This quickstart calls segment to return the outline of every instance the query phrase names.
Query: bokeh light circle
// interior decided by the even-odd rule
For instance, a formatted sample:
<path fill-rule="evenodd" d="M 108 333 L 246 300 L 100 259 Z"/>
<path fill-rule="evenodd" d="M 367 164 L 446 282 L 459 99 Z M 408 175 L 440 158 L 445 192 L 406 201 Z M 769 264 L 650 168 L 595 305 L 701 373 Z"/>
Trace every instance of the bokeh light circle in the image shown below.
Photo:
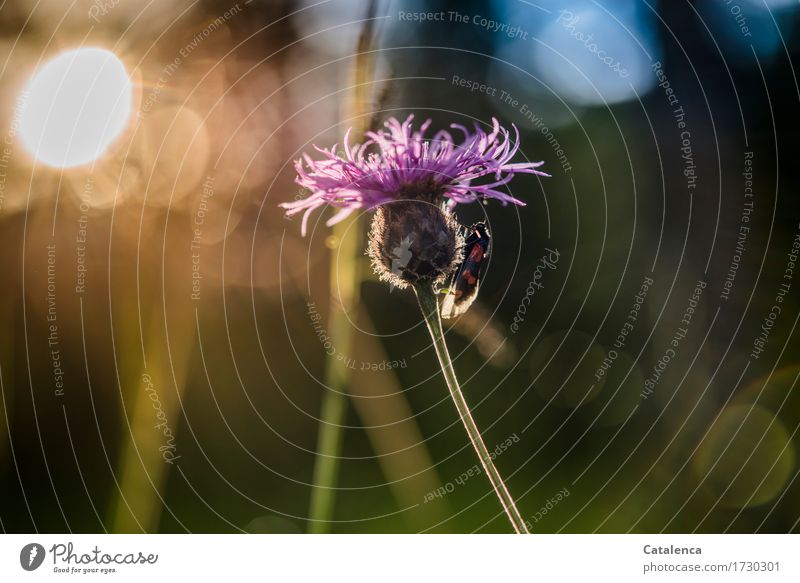
<path fill-rule="evenodd" d="M 72 167 L 86 164 L 100 157 L 127 125 L 132 106 L 132 84 L 124 65 L 114 53 L 101 48 L 81 48 L 62 53 L 46 63 L 37 70 L 18 98 L 21 107 L 20 134 L 23 145 L 38 160 L 52 167 Z"/>

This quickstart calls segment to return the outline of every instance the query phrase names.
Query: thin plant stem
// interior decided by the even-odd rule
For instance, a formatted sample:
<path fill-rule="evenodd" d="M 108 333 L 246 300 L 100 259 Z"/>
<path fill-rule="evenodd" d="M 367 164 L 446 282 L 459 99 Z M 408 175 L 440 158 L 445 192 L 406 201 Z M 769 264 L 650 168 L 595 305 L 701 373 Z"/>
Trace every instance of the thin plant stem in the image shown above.
<path fill-rule="evenodd" d="M 335 495 L 334 489 L 337 481 L 338 473 L 338 457 L 341 451 L 342 433 L 341 427 L 346 413 L 346 398 L 345 394 L 334 389 L 329 389 L 323 398 L 321 413 L 320 431 L 317 443 L 317 457 L 315 463 L 313 477 L 313 487 L 311 496 L 309 514 L 309 532 L 315 534 L 322 534 L 330 532 L 330 521 L 332 517 Z"/>
<path fill-rule="evenodd" d="M 346 389 L 349 382 L 350 371 L 342 358 L 327 358 L 324 376 L 327 389 L 323 397 L 320 416 L 320 428 L 317 443 L 317 454 L 313 472 L 308 529 L 310 533 L 321 534 L 330 532 L 334 506 L 343 432 L 348 403 Z M 339 252 L 331 255 L 330 285 L 332 290 L 328 328 L 339 354 L 353 354 L 353 327 L 347 313 L 355 313 L 358 305 L 361 276 L 360 264 L 358 260 L 359 224 L 356 216 L 335 225 L 333 233 L 339 242 Z"/>
<path fill-rule="evenodd" d="M 418 303 L 430 333 L 440 365 L 454 403 L 474 449 L 479 457 L 482 466 L 512 526 L 517 534 L 529 534 L 528 528 L 496 467 L 476 425 L 459 385 L 443 334 L 440 313 L 436 294 L 430 282 L 422 282 L 414 286 Z"/>

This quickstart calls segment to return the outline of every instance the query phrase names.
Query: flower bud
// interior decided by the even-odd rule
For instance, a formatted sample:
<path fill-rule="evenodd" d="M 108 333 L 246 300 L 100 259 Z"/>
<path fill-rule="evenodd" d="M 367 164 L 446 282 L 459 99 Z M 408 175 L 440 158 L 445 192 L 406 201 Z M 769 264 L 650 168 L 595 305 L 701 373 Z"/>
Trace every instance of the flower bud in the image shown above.
<path fill-rule="evenodd" d="M 430 281 L 436 285 L 443 283 L 462 261 L 464 240 L 455 217 L 443 204 L 436 204 L 428 201 L 404 199 L 384 204 L 376 209 L 371 227 L 367 252 L 371 259 L 373 268 L 380 278 L 401 289 L 421 281 Z"/>

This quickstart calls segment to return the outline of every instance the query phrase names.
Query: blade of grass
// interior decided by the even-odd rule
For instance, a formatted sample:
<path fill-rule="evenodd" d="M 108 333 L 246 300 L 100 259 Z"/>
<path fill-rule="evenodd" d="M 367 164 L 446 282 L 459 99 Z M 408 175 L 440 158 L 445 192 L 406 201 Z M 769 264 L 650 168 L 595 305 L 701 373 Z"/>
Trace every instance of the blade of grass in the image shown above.
<path fill-rule="evenodd" d="M 424 508 L 403 513 L 403 517 L 410 527 L 419 531 L 444 522 L 449 514 L 449 505 L 444 497 L 427 500 L 426 495 L 436 490 L 442 483 L 414 413 L 397 375 L 398 368 L 380 371 L 366 370 L 362 364 L 354 372 L 349 388 L 353 405 L 363 424 L 386 481 L 396 500 L 399 508 L 410 508 L 418 505 L 424 500 Z M 389 361 L 382 343 L 376 335 L 369 313 L 362 304 L 359 326 L 365 333 L 358 336 L 356 343 L 356 351 L 363 363 L 379 363 Z"/>
<path fill-rule="evenodd" d="M 113 533 L 157 532 L 164 507 L 165 484 L 173 464 L 166 462 L 162 450 L 168 441 L 158 424 L 166 423 L 172 433 L 174 444 L 181 415 L 180 403 L 188 373 L 192 347 L 195 341 L 195 328 L 192 324 L 192 309 L 171 309 L 171 319 L 175 326 L 171 333 L 168 344 L 164 341 L 158 315 L 153 316 L 147 345 L 149 349 L 147 369 L 143 369 L 129 381 L 131 403 L 128 409 L 130 434 L 123 441 L 119 473 L 120 493 L 114 501 L 113 520 Z M 142 380 L 144 373 L 152 380 L 152 389 L 148 393 Z M 170 352 L 169 357 L 163 353 L 167 348 Z"/>
<path fill-rule="evenodd" d="M 323 396 L 319 431 L 309 514 L 309 533 L 325 533 L 330 531 L 343 433 L 343 426 L 347 408 L 347 397 L 345 391 L 348 384 L 350 372 L 344 360 L 332 357 L 326 360 L 325 377 L 326 392 Z M 333 252 L 330 272 L 331 302 L 328 328 L 339 354 L 352 354 L 353 336 L 352 325 L 347 315 L 359 302 L 360 266 L 357 256 L 361 237 L 356 217 L 336 225 L 332 233 L 341 243 L 338 255 Z M 337 298 L 332 291 L 338 288 Z"/>
<path fill-rule="evenodd" d="M 336 358 L 328 358 L 325 370 L 325 382 L 327 389 L 323 399 L 320 416 L 320 423 L 309 513 L 309 533 L 330 533 L 342 440 L 342 428 L 347 408 L 347 398 L 345 393 L 349 378 L 349 370 L 344 361 Z M 361 227 L 358 216 L 356 215 L 334 226 L 333 234 L 340 243 L 339 253 L 331 253 L 330 264 L 330 286 L 331 292 L 328 328 L 340 354 L 352 355 L 353 328 L 347 314 L 356 312 L 362 278 L 360 257 Z M 368 110 L 370 102 L 368 81 L 374 75 L 374 59 L 369 51 L 374 44 L 374 19 L 377 3 L 373 0 L 368 4 L 367 17 L 360 35 L 351 83 L 354 88 L 349 102 L 345 107 L 345 119 L 361 120 L 361 128 L 356 125 L 352 128 L 359 133 L 364 130 L 369 122 Z M 332 292 L 338 288 L 338 297 Z"/>

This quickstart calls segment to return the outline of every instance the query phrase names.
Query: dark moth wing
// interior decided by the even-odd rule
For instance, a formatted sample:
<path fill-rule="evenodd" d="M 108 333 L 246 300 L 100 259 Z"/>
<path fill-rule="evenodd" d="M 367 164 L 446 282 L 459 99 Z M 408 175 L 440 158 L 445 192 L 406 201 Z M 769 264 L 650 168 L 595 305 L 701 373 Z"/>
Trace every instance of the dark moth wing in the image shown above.
<path fill-rule="evenodd" d="M 490 234 L 484 222 L 480 222 L 472 225 L 464 246 L 464 260 L 454 274 L 441 307 L 441 314 L 443 318 L 451 318 L 463 314 L 470 306 L 477 296 L 481 272 L 485 259 L 489 257 L 491 239 Z"/>

